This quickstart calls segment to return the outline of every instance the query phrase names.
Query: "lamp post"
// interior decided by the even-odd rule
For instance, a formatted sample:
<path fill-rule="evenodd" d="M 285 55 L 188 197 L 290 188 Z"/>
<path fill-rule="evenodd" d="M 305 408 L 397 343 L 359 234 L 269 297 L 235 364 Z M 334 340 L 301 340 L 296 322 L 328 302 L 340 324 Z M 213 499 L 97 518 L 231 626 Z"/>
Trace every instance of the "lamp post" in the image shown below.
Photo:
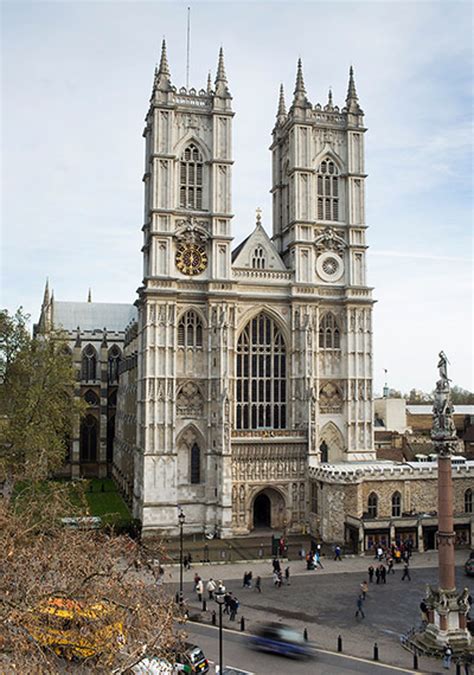
<path fill-rule="evenodd" d="M 185 520 L 185 515 L 181 509 L 178 516 L 179 525 L 180 529 L 180 574 L 179 597 L 179 603 L 182 607 L 184 598 L 183 597 L 183 528 Z"/>
<path fill-rule="evenodd" d="M 223 617 L 222 619 L 223 605 L 225 601 L 224 595 L 226 594 L 222 591 L 216 591 L 214 594 L 215 599 L 219 607 L 219 675 L 222 675 L 223 669 L 223 642 L 222 623 Z"/>

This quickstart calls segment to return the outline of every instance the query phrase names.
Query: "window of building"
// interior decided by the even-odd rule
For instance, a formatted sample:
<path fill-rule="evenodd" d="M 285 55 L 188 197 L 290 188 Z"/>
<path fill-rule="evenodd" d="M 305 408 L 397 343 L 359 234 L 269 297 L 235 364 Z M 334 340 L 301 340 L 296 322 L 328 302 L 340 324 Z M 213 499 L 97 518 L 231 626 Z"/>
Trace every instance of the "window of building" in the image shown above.
<path fill-rule="evenodd" d="M 286 428 L 286 350 L 282 333 L 272 319 L 264 313 L 260 314 L 249 322 L 240 335 L 237 344 L 236 371 L 236 429 L 279 429 Z"/>
<path fill-rule="evenodd" d="M 391 501 L 392 509 L 392 517 L 400 517 L 401 515 L 401 496 L 400 492 L 396 491 L 392 496 L 392 503 Z"/>
<path fill-rule="evenodd" d="M 326 157 L 321 163 L 318 169 L 317 182 L 317 214 L 318 220 L 336 221 L 339 220 L 339 194 L 340 190 L 339 181 L 339 170 L 335 163 L 330 159 Z"/>
<path fill-rule="evenodd" d="M 203 206 L 202 196 L 203 186 L 203 158 L 201 153 L 195 144 L 191 144 L 186 147 L 181 156 L 180 163 L 180 207 L 189 209 L 202 210 Z"/>
<path fill-rule="evenodd" d="M 99 398 L 97 394 L 93 391 L 92 390 L 88 390 L 84 395 L 84 399 L 89 406 L 98 406 L 99 404 Z"/>
<path fill-rule="evenodd" d="M 97 368 L 97 355 L 96 351 L 92 345 L 88 345 L 84 350 L 82 355 L 81 374 L 81 380 L 86 381 L 96 380 Z"/>
<path fill-rule="evenodd" d="M 95 462 L 97 459 L 97 449 L 98 427 L 97 419 L 91 415 L 87 415 L 81 423 L 80 438 L 80 462 Z"/>
<path fill-rule="evenodd" d="M 256 269 L 265 269 L 266 265 L 265 254 L 264 250 L 261 246 L 257 246 L 253 252 L 252 263 L 252 267 Z"/>
<path fill-rule="evenodd" d="M 203 331 L 202 322 L 196 311 L 190 310 L 184 313 L 179 321 L 178 326 L 178 346 L 191 347 L 202 347 L 203 341 Z"/>
<path fill-rule="evenodd" d="M 368 509 L 367 513 L 370 518 L 376 518 L 378 514 L 378 498 L 376 494 L 377 493 L 371 492 L 368 498 Z"/>
<path fill-rule="evenodd" d="M 311 485 L 311 512 L 317 514 L 318 512 L 318 487 L 317 483 L 312 482 Z"/>
<path fill-rule="evenodd" d="M 190 475 L 192 484 L 196 484 L 200 483 L 201 464 L 200 449 L 198 445 L 195 442 L 191 448 L 191 468 Z"/>
<path fill-rule="evenodd" d="M 464 511 L 467 513 L 473 513 L 473 492 L 470 488 L 465 491 L 464 496 Z"/>
<path fill-rule="evenodd" d="M 121 357 L 120 349 L 115 345 L 109 350 L 108 357 L 108 379 L 109 383 L 117 383 L 119 376 L 119 369 Z"/>
<path fill-rule="evenodd" d="M 319 347 L 322 349 L 340 349 L 340 330 L 335 315 L 328 311 L 322 318 L 319 325 Z"/>

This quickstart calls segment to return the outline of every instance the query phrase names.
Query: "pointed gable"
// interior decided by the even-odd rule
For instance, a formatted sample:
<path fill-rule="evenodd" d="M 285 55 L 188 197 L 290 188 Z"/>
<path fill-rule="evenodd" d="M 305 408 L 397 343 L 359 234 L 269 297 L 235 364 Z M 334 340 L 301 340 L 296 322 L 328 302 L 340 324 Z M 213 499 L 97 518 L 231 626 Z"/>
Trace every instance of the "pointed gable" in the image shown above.
<path fill-rule="evenodd" d="M 282 271 L 286 271 L 286 267 L 283 262 L 275 246 L 260 223 L 257 224 L 254 230 L 233 252 L 232 257 L 232 267 L 251 269 L 262 269 Z"/>

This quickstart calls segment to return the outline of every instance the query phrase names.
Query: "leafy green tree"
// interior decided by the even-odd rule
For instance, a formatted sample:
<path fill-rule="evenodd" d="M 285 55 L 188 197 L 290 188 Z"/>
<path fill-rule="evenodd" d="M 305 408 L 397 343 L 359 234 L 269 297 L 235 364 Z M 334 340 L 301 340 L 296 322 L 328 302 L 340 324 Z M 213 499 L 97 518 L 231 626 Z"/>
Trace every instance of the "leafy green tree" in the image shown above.
<path fill-rule="evenodd" d="M 471 392 L 455 384 L 451 389 L 451 395 L 453 404 L 462 405 L 470 405 L 474 404 L 474 392 Z"/>
<path fill-rule="evenodd" d="M 82 404 L 74 398 L 75 375 L 70 355 L 60 334 L 55 332 L 33 339 L 27 329 L 28 317 L 19 309 L 13 317 L 5 310 L 0 311 L 0 481 L 4 498 L 10 499 L 16 480 L 40 480 L 47 477 L 63 463 L 66 453 L 68 437 L 71 433 L 74 422 L 82 411 Z"/>

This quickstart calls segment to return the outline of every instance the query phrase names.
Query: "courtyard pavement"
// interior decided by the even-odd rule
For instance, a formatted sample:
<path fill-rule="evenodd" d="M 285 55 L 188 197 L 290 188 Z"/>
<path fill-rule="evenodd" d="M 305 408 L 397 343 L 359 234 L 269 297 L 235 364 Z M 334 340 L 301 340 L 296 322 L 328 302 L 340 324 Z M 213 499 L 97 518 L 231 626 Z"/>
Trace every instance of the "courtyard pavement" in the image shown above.
<path fill-rule="evenodd" d="M 271 561 L 235 563 L 226 565 L 198 563 L 184 573 L 184 593 L 191 616 L 208 623 L 216 603 L 208 602 L 208 610 L 204 613 L 194 591 L 193 577 L 196 571 L 206 583 L 210 577 L 223 580 L 225 586 L 239 598 L 240 607 L 235 628 L 239 628 L 238 620 L 244 616 L 246 630 L 252 632 L 259 622 L 280 621 L 301 630 L 307 629 L 309 638 L 321 647 L 336 651 L 338 634 L 342 636 L 344 653 L 372 659 L 374 643 L 378 645 L 381 662 L 411 668 L 414 658 L 400 646 L 400 636 L 420 621 L 419 603 L 424 596 L 427 583 L 437 584 L 437 552 L 412 555 L 410 569 L 412 581 L 401 581 L 403 565 L 394 565 L 395 573 L 387 577 L 387 584 L 370 584 L 367 598 L 364 605 L 365 619 L 355 618 L 356 601 L 360 583 L 367 578 L 367 567 L 375 562 L 372 557 L 347 557 L 340 562 L 323 557 L 324 570 L 307 571 L 305 564 L 298 560 L 282 563 L 282 569 L 290 565 L 290 586 L 273 587 Z M 474 596 L 474 581 L 465 575 L 461 568 L 469 552 L 456 551 L 458 591 L 467 586 Z M 254 580 L 258 574 L 262 579 L 262 593 L 242 588 L 242 575 L 251 568 Z M 165 567 L 165 584 L 173 594 L 178 588 L 180 566 Z M 419 668 L 430 673 L 442 671 L 439 662 L 420 657 Z M 225 626 L 232 627 L 232 623 L 225 616 Z"/>

